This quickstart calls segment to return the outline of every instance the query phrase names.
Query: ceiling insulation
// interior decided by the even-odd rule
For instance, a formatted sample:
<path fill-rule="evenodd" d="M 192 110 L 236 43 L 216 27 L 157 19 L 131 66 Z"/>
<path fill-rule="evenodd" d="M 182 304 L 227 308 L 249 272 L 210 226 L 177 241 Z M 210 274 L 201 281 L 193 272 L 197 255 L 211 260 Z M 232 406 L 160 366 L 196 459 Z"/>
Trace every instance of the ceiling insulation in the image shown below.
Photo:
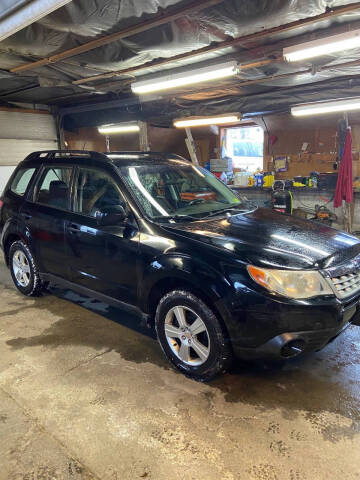
<path fill-rule="evenodd" d="M 209 8 L 205 8 L 187 15 L 177 15 L 174 20 L 138 33 L 126 35 L 122 38 L 83 53 L 18 73 L 10 73 L 11 69 L 66 51 L 100 38 L 121 32 L 157 18 L 160 13 L 164 16 L 193 5 L 193 1 L 167 0 L 151 0 L 144 2 L 133 0 L 74 0 L 18 32 L 0 43 L 0 101 L 54 104 L 69 118 L 67 122 L 77 126 L 95 122 L 100 110 L 87 115 L 76 110 L 76 105 L 102 105 L 106 115 L 117 120 L 129 116 L 163 119 L 164 124 L 180 114 L 215 113 L 237 109 L 245 114 L 286 109 L 293 103 L 316 98 L 337 98 L 346 92 L 359 94 L 360 68 L 356 62 L 360 59 L 360 49 L 351 50 L 343 54 L 323 57 L 316 61 L 288 64 L 281 60 L 282 47 L 301 41 L 360 27 L 360 3 L 346 0 L 242 0 L 224 0 Z M 134 78 L 156 77 L 165 70 L 176 71 L 225 61 L 232 59 L 249 65 L 233 81 L 198 87 L 185 91 L 171 92 L 146 102 L 131 95 L 130 84 Z M 339 15 L 331 10 L 343 7 L 347 11 Z M 193 56 L 198 49 L 205 49 L 204 54 Z M 114 108 L 114 103 L 119 101 L 122 107 Z M 290 28 L 282 27 L 301 21 Z M 124 73 L 114 75 L 118 70 Z"/>

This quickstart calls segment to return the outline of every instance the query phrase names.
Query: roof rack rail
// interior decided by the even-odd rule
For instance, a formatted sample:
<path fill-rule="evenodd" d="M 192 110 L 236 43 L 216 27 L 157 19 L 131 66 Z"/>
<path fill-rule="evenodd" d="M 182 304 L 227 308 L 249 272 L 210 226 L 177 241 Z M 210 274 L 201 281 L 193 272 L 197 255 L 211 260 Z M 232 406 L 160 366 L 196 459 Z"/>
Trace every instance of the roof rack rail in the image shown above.
<path fill-rule="evenodd" d="M 190 160 L 179 155 L 178 154 L 170 153 L 155 151 L 112 151 L 108 152 L 104 152 L 104 155 L 106 155 L 110 157 L 113 155 L 119 155 L 128 156 L 135 155 L 147 157 L 148 156 L 155 156 L 157 155 L 166 159 L 173 158 L 186 161 L 190 161 Z"/>
<path fill-rule="evenodd" d="M 74 156 L 88 157 L 93 159 L 104 160 L 111 162 L 110 158 L 105 155 L 105 154 L 94 151 L 80 150 L 45 150 L 41 151 L 36 151 L 29 154 L 23 161 L 28 161 L 37 159 L 41 158 L 45 160 L 51 160 L 57 158 L 75 157 Z"/>

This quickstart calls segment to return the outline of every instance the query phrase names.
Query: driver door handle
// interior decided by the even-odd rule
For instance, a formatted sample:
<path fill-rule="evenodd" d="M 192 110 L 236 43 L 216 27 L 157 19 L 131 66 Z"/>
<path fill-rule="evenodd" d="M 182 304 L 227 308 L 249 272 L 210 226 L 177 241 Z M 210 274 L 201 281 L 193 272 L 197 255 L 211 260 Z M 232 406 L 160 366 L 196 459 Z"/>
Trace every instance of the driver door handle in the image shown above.
<path fill-rule="evenodd" d="M 25 220 L 29 220 L 33 217 L 32 216 L 30 213 L 26 212 L 22 212 L 21 215 Z"/>

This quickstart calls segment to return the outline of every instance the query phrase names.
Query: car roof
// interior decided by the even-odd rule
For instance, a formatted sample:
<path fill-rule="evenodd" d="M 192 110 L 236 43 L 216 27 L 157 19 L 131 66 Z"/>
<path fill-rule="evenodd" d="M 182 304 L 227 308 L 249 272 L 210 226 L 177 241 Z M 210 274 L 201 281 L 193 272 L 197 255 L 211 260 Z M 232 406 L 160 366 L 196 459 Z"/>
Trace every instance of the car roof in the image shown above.
<path fill-rule="evenodd" d="M 155 163 L 170 163 L 175 162 L 178 164 L 189 165 L 190 161 L 176 154 L 159 152 L 129 151 L 117 151 L 102 153 L 93 151 L 77 150 L 46 150 L 33 152 L 26 157 L 23 162 L 30 162 L 33 164 L 55 161 L 65 161 L 70 164 L 79 160 L 86 165 L 86 159 L 95 160 L 106 163 L 110 163 L 116 166 L 143 165 L 147 165 Z"/>

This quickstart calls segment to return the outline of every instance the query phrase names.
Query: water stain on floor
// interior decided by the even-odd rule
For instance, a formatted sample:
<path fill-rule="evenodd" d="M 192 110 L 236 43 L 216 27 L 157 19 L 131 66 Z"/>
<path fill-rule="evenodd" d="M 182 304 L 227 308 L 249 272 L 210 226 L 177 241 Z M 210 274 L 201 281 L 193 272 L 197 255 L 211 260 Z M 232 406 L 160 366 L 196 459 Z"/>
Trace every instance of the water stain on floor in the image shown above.
<path fill-rule="evenodd" d="M 335 426 L 318 425 L 321 432 L 330 439 L 344 435 L 351 436 L 359 431 L 360 409 L 359 385 L 356 376 L 358 364 L 353 358 L 359 358 L 359 350 L 357 340 L 359 335 L 357 326 L 352 328 L 340 339 L 320 353 L 309 354 L 304 357 L 285 361 L 266 362 L 262 361 L 244 362 L 237 360 L 230 372 L 209 384 L 209 389 L 217 389 L 223 392 L 226 401 L 232 403 L 240 402 L 252 404 L 262 409 L 281 408 L 285 417 L 299 410 L 303 410 L 314 413 L 328 411 L 350 418 L 353 423 L 351 428 L 343 431 Z M 164 369 L 171 368 L 156 341 L 154 331 L 145 327 L 138 318 L 111 306 L 104 304 L 65 290 L 54 290 L 55 297 L 47 296 L 35 300 L 35 304 L 23 305 L 3 313 L 3 315 L 15 314 L 26 309 L 43 309 L 60 318 L 40 335 L 14 338 L 6 343 L 14 349 L 42 346 L 55 348 L 59 345 L 88 345 L 96 351 L 116 351 L 126 360 L 137 363 L 150 362 Z M 93 324 L 88 329 L 86 311 L 99 314 L 131 331 L 133 335 L 124 335 L 123 328 L 114 334 L 114 329 L 97 331 Z M 84 309 L 74 317 L 72 308 L 64 308 L 64 300 L 74 303 Z M 347 347 L 343 352 L 340 346 L 345 343 Z"/>

